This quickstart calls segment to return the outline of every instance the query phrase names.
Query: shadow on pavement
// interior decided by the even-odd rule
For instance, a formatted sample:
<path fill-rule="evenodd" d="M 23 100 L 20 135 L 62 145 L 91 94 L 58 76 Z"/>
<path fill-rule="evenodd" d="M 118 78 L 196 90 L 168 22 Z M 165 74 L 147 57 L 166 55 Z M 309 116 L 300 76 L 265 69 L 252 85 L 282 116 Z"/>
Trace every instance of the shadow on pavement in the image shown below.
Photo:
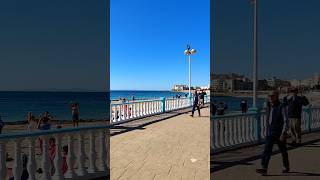
<path fill-rule="evenodd" d="M 232 160 L 225 161 L 221 161 L 215 160 L 214 154 L 212 157 L 211 155 L 211 164 L 210 173 L 212 173 L 229 168 L 234 166 L 243 165 L 252 165 L 252 163 L 249 163 L 249 162 L 257 160 L 261 158 L 261 154 L 260 154 L 252 156 L 244 155 L 243 156 L 245 157 L 241 157 L 236 160 L 232 161 Z M 298 147 L 288 147 L 288 151 L 299 148 L 308 147 L 320 147 L 320 146 L 316 146 L 315 143 L 320 142 L 320 139 L 316 139 L 314 140 L 313 140 L 302 143 L 302 146 Z M 229 160 L 232 156 L 232 154 L 237 154 L 231 151 L 230 152 L 226 152 L 225 151 L 225 155 L 231 154 L 228 156 L 230 157 Z M 299 174 L 302 176 L 307 176 L 307 174 L 313 174 L 311 173 L 299 173 L 299 171 L 297 176 L 299 176 Z M 271 154 L 274 155 L 278 154 L 281 152 L 278 150 L 276 151 L 275 151 Z M 242 151 L 245 151 L 245 148 L 243 148 Z M 284 176 L 287 175 L 289 174 L 284 174 Z M 220 153 L 223 154 L 224 154 L 224 153 Z M 236 153 L 239 154 L 241 153 Z M 274 175 L 277 176 L 279 175 Z"/>
<path fill-rule="evenodd" d="M 269 176 L 273 177 L 280 176 L 320 176 L 320 174 L 318 173 L 314 173 L 300 172 L 292 172 L 288 173 L 280 175 L 266 175 Z"/>

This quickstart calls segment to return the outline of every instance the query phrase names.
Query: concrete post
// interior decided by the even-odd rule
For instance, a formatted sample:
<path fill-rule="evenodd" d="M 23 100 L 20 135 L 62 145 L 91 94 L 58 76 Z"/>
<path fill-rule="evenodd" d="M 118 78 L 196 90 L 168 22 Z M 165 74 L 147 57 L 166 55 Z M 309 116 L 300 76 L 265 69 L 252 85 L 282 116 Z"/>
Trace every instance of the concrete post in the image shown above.
<path fill-rule="evenodd" d="M 165 112 L 165 108 L 166 98 L 163 97 L 161 98 L 162 102 L 162 112 L 164 113 Z"/>

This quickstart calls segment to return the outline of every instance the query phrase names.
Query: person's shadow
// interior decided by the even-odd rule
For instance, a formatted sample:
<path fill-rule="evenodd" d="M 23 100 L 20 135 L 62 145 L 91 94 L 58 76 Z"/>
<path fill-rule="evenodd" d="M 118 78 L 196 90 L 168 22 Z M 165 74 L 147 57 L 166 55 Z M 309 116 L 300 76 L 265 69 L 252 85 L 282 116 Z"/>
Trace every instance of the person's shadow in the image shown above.
<path fill-rule="evenodd" d="M 273 174 L 265 175 L 268 176 L 274 177 L 279 176 L 320 176 L 320 175 L 319 173 L 315 173 L 301 172 L 293 172 L 295 171 L 283 174 L 271 175 Z"/>

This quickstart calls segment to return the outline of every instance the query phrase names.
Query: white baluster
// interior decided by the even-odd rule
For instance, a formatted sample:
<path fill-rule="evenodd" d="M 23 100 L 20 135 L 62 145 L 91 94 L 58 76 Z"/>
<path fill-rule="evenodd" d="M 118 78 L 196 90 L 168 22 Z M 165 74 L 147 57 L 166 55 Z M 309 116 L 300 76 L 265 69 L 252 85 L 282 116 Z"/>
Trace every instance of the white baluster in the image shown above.
<path fill-rule="evenodd" d="M 133 114 L 132 113 L 134 119 L 136 116 L 136 105 L 138 104 L 134 103 L 133 106 L 132 112 Z"/>
<path fill-rule="evenodd" d="M 36 168 L 35 151 L 35 144 L 36 138 L 32 137 L 28 137 L 27 139 L 29 142 L 29 156 L 27 168 L 29 175 L 29 180 L 36 180 L 35 174 Z"/>
<path fill-rule="evenodd" d="M 42 149 L 42 159 L 41 163 L 43 172 L 42 179 L 45 180 L 51 180 L 50 167 L 50 160 L 48 154 L 48 139 L 50 139 L 46 136 L 42 136 L 41 139 L 42 137 L 42 143 L 43 141 L 42 147 L 43 151 Z"/>
<path fill-rule="evenodd" d="M 79 132 L 78 135 L 78 151 L 77 160 L 78 166 L 77 175 L 79 176 L 83 176 L 87 175 L 87 171 L 85 167 L 85 160 L 86 156 L 85 151 L 84 139 L 84 135 L 83 132 Z"/>
<path fill-rule="evenodd" d="M 218 135 L 219 137 L 218 133 L 219 135 L 218 120 L 217 119 L 213 119 L 213 129 L 214 127 L 213 131 L 214 135 L 213 134 L 214 138 L 214 143 L 216 148 L 217 148 L 221 147 L 219 145 L 219 139 Z"/>
<path fill-rule="evenodd" d="M 74 168 L 75 157 L 74 152 L 74 140 L 71 133 L 69 133 L 67 134 L 68 140 L 68 152 L 67 161 L 68 169 L 65 175 L 66 178 L 70 178 L 71 179 L 76 177 L 75 171 Z"/>
<path fill-rule="evenodd" d="M 0 142 L 0 179 L 4 180 L 6 177 L 7 172 L 6 159 L 6 142 L 2 140 Z"/>
<path fill-rule="evenodd" d="M 233 118 L 231 118 L 231 124 L 232 122 L 231 127 L 232 129 L 231 130 L 232 140 L 231 145 L 235 145 L 236 143 L 236 136 L 237 138 L 236 133 L 236 120 Z"/>
<path fill-rule="evenodd" d="M 55 151 L 55 155 L 54 162 L 55 172 L 52 178 L 54 180 L 63 180 L 64 178 L 63 174 L 62 173 L 62 151 L 61 144 L 62 146 L 61 138 L 61 134 L 56 134 L 55 137 L 55 144 L 56 148 Z"/>
<path fill-rule="evenodd" d="M 151 104 L 151 114 L 155 113 L 154 112 L 154 101 L 152 101 Z"/>
<path fill-rule="evenodd" d="M 109 171 L 108 170 L 107 160 L 107 156 L 106 139 L 106 133 L 107 129 L 104 129 L 100 130 L 100 158 L 99 162 L 100 160 L 99 170 L 105 172 Z"/>
<path fill-rule="evenodd" d="M 13 168 L 13 173 L 14 179 L 21 179 L 22 171 L 22 162 L 21 149 L 21 145 L 22 139 L 17 138 L 16 140 L 15 138 L 14 147 L 14 152 L 15 156 Z"/>
<path fill-rule="evenodd" d="M 90 145 L 89 150 L 89 166 L 88 171 L 89 173 L 93 173 L 97 172 L 96 161 L 97 156 L 95 143 L 95 138 L 94 131 L 91 130 L 89 133 L 89 147 Z"/>
<path fill-rule="evenodd" d="M 145 109 L 146 115 L 149 115 L 149 102 L 145 102 Z"/>

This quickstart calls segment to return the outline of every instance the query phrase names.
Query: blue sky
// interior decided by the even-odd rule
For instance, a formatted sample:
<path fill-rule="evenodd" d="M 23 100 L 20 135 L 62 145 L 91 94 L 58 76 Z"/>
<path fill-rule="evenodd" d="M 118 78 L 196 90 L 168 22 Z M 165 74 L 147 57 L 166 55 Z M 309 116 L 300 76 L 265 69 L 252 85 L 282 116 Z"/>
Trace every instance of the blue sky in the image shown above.
<path fill-rule="evenodd" d="M 190 42 L 194 48 L 198 50 L 198 53 L 192 57 L 192 82 L 196 85 L 208 85 L 209 81 L 210 65 L 210 49 L 209 45 L 210 41 L 210 13 L 209 0 L 196 1 L 194 0 L 134 0 L 111 0 L 111 20 L 110 24 L 111 40 L 111 61 L 110 65 L 111 71 L 111 89 L 118 90 L 169 90 L 175 84 L 188 84 L 188 63 L 187 58 L 184 54 L 186 43 Z"/>
<path fill-rule="evenodd" d="M 319 44 L 320 40 L 320 27 L 319 23 L 320 15 L 319 11 L 320 1 L 313 0 L 309 1 L 293 0 L 259 0 L 259 66 L 259 78 L 266 78 L 275 76 L 287 79 L 291 79 L 295 78 L 300 79 L 310 77 L 315 73 L 320 71 L 320 64 L 319 57 L 320 48 Z M 216 0 L 214 7 L 214 50 L 213 71 L 217 73 L 236 72 L 245 74 L 251 77 L 252 71 L 252 26 L 253 10 L 249 0 Z"/>
<path fill-rule="evenodd" d="M 1 26 L 0 31 L 0 90 L 24 90 L 47 89 L 69 89 L 105 90 L 107 82 L 106 75 L 106 34 L 107 26 L 106 1 L 70 0 L 56 0 L 52 1 L 44 0 L 9 0 L 0 2 L 0 22 Z"/>

